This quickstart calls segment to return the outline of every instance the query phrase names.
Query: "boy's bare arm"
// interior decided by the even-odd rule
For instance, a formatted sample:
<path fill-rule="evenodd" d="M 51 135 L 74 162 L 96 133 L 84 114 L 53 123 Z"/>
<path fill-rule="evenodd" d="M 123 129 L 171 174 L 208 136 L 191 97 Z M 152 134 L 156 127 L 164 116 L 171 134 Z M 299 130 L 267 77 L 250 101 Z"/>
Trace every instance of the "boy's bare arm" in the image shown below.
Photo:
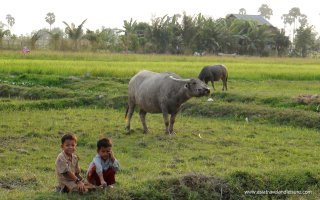
<path fill-rule="evenodd" d="M 82 180 L 83 178 L 79 173 L 75 173 L 75 176 L 80 179 Z"/>
<path fill-rule="evenodd" d="M 66 175 L 67 173 L 67 177 L 68 176 L 76 182 L 78 186 L 78 188 L 80 192 L 84 192 L 85 190 L 84 184 L 81 180 L 81 179 L 78 178 L 73 172 L 69 171 L 67 171 Z"/>
<path fill-rule="evenodd" d="M 78 178 L 73 172 L 69 171 L 68 171 L 67 170 L 66 175 L 72 179 L 72 180 L 77 181 L 78 179 Z"/>
<path fill-rule="evenodd" d="M 98 175 L 100 180 L 101 185 L 103 185 L 103 186 L 107 184 L 104 179 L 103 174 L 104 173 L 102 173 Z"/>

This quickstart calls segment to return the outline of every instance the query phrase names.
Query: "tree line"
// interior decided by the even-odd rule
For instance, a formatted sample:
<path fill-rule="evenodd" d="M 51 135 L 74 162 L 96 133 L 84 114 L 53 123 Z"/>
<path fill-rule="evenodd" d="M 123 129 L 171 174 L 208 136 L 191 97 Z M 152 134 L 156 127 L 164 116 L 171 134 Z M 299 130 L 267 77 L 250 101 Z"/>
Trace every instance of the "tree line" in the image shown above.
<path fill-rule="evenodd" d="M 308 24 L 307 16 L 301 13 L 299 8 L 292 8 L 288 13 L 283 15 L 284 28 L 282 29 L 266 25 L 260 25 L 257 21 L 253 21 L 227 18 L 220 18 L 215 20 L 211 17 L 206 17 L 200 13 L 196 15 L 192 16 L 185 14 L 176 14 L 172 16 L 167 15 L 160 17 L 154 17 L 150 23 L 144 22 L 138 22 L 132 19 L 124 21 L 122 29 L 112 29 L 103 27 L 95 31 L 87 29 L 84 32 L 85 19 L 81 24 L 77 26 L 73 23 L 70 24 L 64 21 L 65 29 L 55 28 L 51 28 L 55 21 L 55 17 L 54 13 L 48 13 L 44 20 L 50 25 L 50 29 L 42 29 L 34 32 L 29 36 L 17 36 L 11 33 L 12 27 L 16 21 L 11 15 L 7 15 L 7 25 L 0 23 L 0 48 L 5 49 L 10 49 L 21 48 L 21 46 L 27 46 L 33 49 L 69 50 L 84 51 L 106 51 L 110 52 L 143 53 L 176 54 L 193 54 L 197 51 L 199 55 L 206 54 L 216 54 L 220 53 L 244 55 L 265 56 L 273 55 L 282 56 L 288 55 L 305 57 L 314 52 L 318 52 L 320 48 L 319 38 L 314 30 L 314 27 Z M 269 19 L 272 14 L 272 10 L 265 3 L 257 10 L 265 19 Z M 285 35 L 285 31 L 288 25 L 293 27 L 292 36 L 292 41 Z M 245 8 L 240 8 L 239 14 L 246 14 Z"/>

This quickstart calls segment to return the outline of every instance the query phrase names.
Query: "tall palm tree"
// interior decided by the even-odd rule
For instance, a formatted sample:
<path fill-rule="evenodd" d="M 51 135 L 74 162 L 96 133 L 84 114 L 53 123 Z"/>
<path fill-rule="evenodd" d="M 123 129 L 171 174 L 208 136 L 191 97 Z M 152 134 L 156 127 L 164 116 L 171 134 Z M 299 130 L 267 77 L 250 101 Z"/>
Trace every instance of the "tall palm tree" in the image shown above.
<path fill-rule="evenodd" d="M 281 17 L 281 18 L 283 21 L 284 25 L 284 29 L 286 29 L 286 24 L 289 24 L 291 26 L 292 25 L 294 20 L 292 16 L 288 14 L 283 14 Z"/>
<path fill-rule="evenodd" d="M 12 28 L 12 27 L 15 23 L 15 19 L 16 18 L 12 17 L 9 13 L 6 17 L 8 24 L 10 32 Z"/>
<path fill-rule="evenodd" d="M 171 18 L 167 15 L 165 15 L 165 16 L 152 19 L 151 30 L 151 35 L 152 39 L 151 40 L 155 47 L 157 53 L 165 53 L 169 44 L 168 25 L 170 21 Z"/>
<path fill-rule="evenodd" d="M 239 10 L 239 14 L 244 15 L 246 15 L 246 9 L 242 8 L 240 9 Z"/>
<path fill-rule="evenodd" d="M 199 27 L 201 27 L 203 23 L 202 22 L 204 21 L 204 17 L 201 15 L 200 14 L 195 18 L 191 16 L 188 16 L 184 11 L 182 18 L 181 27 L 181 31 L 183 46 L 185 53 L 193 53 L 195 44 L 194 41 L 197 35 L 198 30 L 199 32 Z"/>
<path fill-rule="evenodd" d="M 123 26 L 124 30 L 119 31 L 122 32 L 124 32 L 124 36 L 121 37 L 121 40 L 125 49 L 126 53 L 127 53 L 129 49 L 133 50 L 137 46 L 138 40 L 136 30 L 137 23 L 136 20 L 134 22 L 132 18 L 131 17 L 130 21 L 124 20 L 124 24 Z"/>
<path fill-rule="evenodd" d="M 264 17 L 266 19 L 270 19 L 270 16 L 274 15 L 273 14 L 273 10 L 270 8 L 269 8 L 267 4 L 262 4 L 258 11 L 259 13 L 260 11 L 260 15 Z"/>
<path fill-rule="evenodd" d="M 54 13 L 50 12 L 48 13 L 47 14 L 45 18 L 46 22 L 49 23 L 50 27 L 50 29 L 49 29 L 51 33 L 51 27 L 52 25 L 55 21 L 55 17 Z"/>
<path fill-rule="evenodd" d="M 64 20 L 63 23 L 66 25 L 65 32 L 68 36 L 68 38 L 72 40 L 74 44 L 74 49 L 77 50 L 78 50 L 78 43 L 81 38 L 83 34 L 83 29 L 82 31 L 83 26 L 87 19 L 86 19 L 76 28 L 74 23 L 71 23 L 71 25 L 67 24 Z"/>
<path fill-rule="evenodd" d="M 293 27 L 294 25 L 293 30 L 293 40 L 294 42 L 294 38 L 296 30 L 296 21 L 301 15 L 300 9 L 297 7 L 292 8 L 289 12 L 289 14 L 293 19 Z"/>

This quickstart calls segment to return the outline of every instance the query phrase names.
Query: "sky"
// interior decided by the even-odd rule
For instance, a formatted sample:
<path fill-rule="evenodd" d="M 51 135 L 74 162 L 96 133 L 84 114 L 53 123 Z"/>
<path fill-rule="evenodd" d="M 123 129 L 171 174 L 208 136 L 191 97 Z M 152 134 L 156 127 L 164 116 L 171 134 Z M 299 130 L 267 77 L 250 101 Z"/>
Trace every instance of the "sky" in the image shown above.
<path fill-rule="evenodd" d="M 263 4 L 267 4 L 273 11 L 273 15 L 268 22 L 279 28 L 284 28 L 281 16 L 288 13 L 291 8 L 296 7 L 300 8 L 301 13 L 307 15 L 309 24 L 314 26 L 316 31 L 320 34 L 320 7 L 315 5 L 316 0 L 224 0 L 220 1 L 212 0 L 116 0 L 92 0 L 88 1 L 80 0 L 9 0 L 2 0 L 0 4 L 0 22 L 7 24 L 6 15 L 9 14 L 15 18 L 15 23 L 12 28 L 12 33 L 19 35 L 30 35 L 32 31 L 38 30 L 42 28 L 49 28 L 49 24 L 45 20 L 47 13 L 52 12 L 55 14 L 56 20 L 52 27 L 65 28 L 64 21 L 69 24 L 74 23 L 77 27 L 83 20 L 87 19 L 83 28 L 93 30 L 100 29 L 101 27 L 112 28 L 122 28 L 124 20 L 128 20 L 132 19 L 138 22 L 144 22 L 151 23 L 152 17 L 161 17 L 167 14 L 171 16 L 174 14 L 181 14 L 185 11 L 187 15 L 194 15 L 201 13 L 205 16 L 217 19 L 231 13 L 238 14 L 240 8 L 246 9 L 246 13 L 255 15 L 259 14 L 258 9 Z"/>

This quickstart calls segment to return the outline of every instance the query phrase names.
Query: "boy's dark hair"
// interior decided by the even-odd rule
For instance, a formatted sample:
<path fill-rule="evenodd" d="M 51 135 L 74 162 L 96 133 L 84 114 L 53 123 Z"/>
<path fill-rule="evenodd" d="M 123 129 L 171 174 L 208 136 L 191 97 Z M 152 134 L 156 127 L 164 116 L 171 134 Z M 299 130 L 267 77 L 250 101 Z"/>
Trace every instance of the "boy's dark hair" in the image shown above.
<path fill-rule="evenodd" d="M 112 143 L 111 139 L 107 138 L 103 138 L 99 140 L 98 139 L 97 146 L 97 150 L 99 150 L 103 147 L 108 148 L 108 147 L 112 147 Z"/>
<path fill-rule="evenodd" d="M 75 140 L 73 141 L 77 142 L 77 139 L 75 135 L 71 133 L 66 133 L 68 134 L 64 134 L 61 139 L 61 144 L 65 144 L 63 143 L 67 140 Z"/>

